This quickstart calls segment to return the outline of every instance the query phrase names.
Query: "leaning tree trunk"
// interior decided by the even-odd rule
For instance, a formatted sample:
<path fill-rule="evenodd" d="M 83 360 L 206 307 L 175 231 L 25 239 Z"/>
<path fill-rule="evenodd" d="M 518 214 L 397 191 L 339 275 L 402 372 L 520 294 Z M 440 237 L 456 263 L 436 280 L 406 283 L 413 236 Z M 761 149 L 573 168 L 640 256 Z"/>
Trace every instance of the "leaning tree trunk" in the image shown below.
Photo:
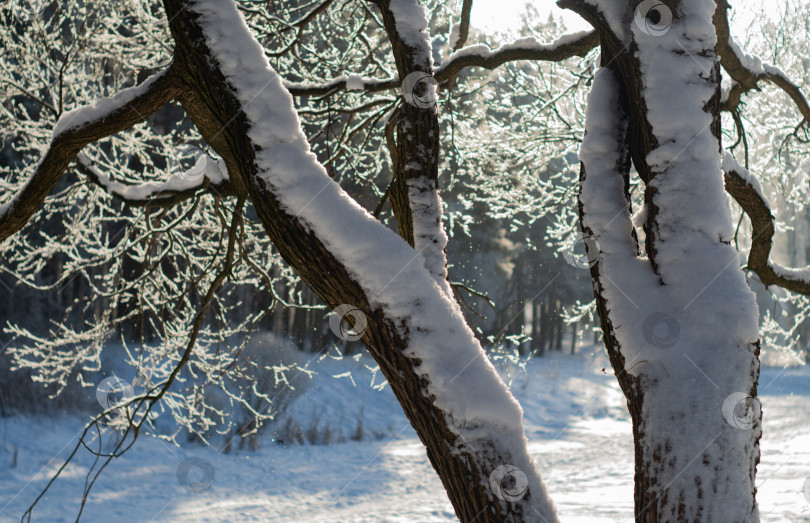
<path fill-rule="evenodd" d="M 366 214 L 354 220 L 365 229 L 350 231 L 345 240 L 323 233 L 324 225 L 340 225 L 340 214 L 318 223 L 321 203 L 294 205 L 292 198 L 307 187 L 296 185 L 283 189 L 285 181 L 273 172 L 300 166 L 303 177 L 309 158 L 303 155 L 298 162 L 276 156 L 262 140 L 273 140 L 273 122 L 255 121 L 256 105 L 268 108 L 262 115 L 275 115 L 273 103 L 289 103 L 289 97 L 231 2 L 204 0 L 164 0 L 176 47 L 172 69 L 184 89 L 182 104 L 206 140 L 225 160 L 233 186 L 246 192 L 270 238 L 284 258 L 319 297 L 333 308 L 347 303 L 368 321 L 361 338 L 383 373 L 425 447 L 461 521 L 555 521 L 554 510 L 528 455 L 517 403 L 510 399 L 504 412 L 488 412 L 476 399 L 459 397 L 454 391 L 472 374 L 480 377 L 482 390 L 490 389 L 493 396 L 511 397 L 479 346 L 465 357 L 454 376 L 442 376 L 437 364 L 460 338 L 474 340 L 445 280 L 441 210 L 436 187 L 436 148 L 438 129 L 435 104 L 426 104 L 421 92 L 419 104 L 406 106 L 398 119 L 412 131 L 399 133 L 399 155 L 395 160 L 396 185 L 391 194 L 403 236 L 417 247 L 418 252 L 387 237 L 385 228 Z M 404 253 L 395 266 L 385 267 L 388 283 L 376 281 L 365 272 L 380 252 L 362 252 L 363 235 L 380 236 L 382 254 Z M 407 61 L 416 44 L 405 45 L 398 36 L 391 37 L 401 76 L 413 72 L 430 75 L 430 59 Z M 453 319 L 435 326 L 413 321 L 398 300 L 428 309 L 441 304 Z M 398 287 L 397 278 L 415 277 L 413 266 L 422 265 L 433 282 L 424 282 L 430 293 L 419 295 L 419 286 L 401 289 L 413 295 L 397 298 L 388 287 Z M 324 188 L 311 194 L 336 206 L 346 205 L 338 187 L 324 174 L 305 173 Z M 379 4 L 388 31 L 401 30 L 386 1 Z M 248 72 L 268 82 L 263 86 L 239 79 Z M 232 39 L 245 45 L 229 47 L 221 42 Z M 280 129 L 289 124 L 287 115 L 281 117 Z M 229 34 L 215 28 L 221 24 Z"/>
<path fill-rule="evenodd" d="M 596 27 L 601 37 L 601 65 L 589 96 L 586 134 L 580 155 L 582 163 L 579 213 L 589 257 L 597 262 L 590 268 L 600 321 L 609 358 L 625 396 L 632 419 L 635 454 L 635 517 L 638 522 L 681 521 L 758 521 L 754 476 L 759 458 L 760 408 L 755 395 L 759 369 L 758 316 L 754 295 L 747 286 L 736 252 L 729 244 L 732 228 L 720 163 L 720 71 L 712 22 L 714 1 L 645 2 L 620 9 L 603 2 L 598 7 L 575 0 L 563 0 L 564 5 L 577 11 Z M 644 185 L 644 208 L 635 218 L 631 216 L 629 182 L 631 162 Z M 645 235 L 644 250 L 640 249 L 633 223 L 642 225 Z"/>

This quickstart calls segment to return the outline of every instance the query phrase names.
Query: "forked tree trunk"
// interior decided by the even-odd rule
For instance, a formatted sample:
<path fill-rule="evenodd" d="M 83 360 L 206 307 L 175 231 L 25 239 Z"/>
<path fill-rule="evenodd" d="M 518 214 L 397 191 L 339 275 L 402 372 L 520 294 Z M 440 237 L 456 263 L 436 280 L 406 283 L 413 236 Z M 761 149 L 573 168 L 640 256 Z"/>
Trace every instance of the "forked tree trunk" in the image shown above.
<path fill-rule="evenodd" d="M 694 311 L 711 303 L 708 298 L 717 288 L 682 296 L 681 289 L 691 289 L 692 279 L 707 282 L 707 288 L 722 279 L 720 292 L 733 292 L 741 311 L 756 311 L 754 297 L 746 285 L 735 254 L 725 238 L 702 237 L 699 225 L 694 231 L 687 215 L 672 219 L 694 202 L 699 213 L 702 197 L 723 182 L 720 167 L 720 68 L 711 39 L 689 38 L 691 23 L 712 27 L 703 0 L 658 3 L 672 18 L 671 30 L 668 53 L 658 52 L 661 41 L 632 27 L 634 2 L 623 13 L 625 35 L 621 38 L 596 7 L 578 0 L 563 0 L 564 5 L 577 11 L 596 27 L 601 37 L 602 67 L 591 94 L 583 155 L 579 209 L 583 232 L 597 242 L 586 242 L 590 259 L 598 259 L 591 272 L 598 313 L 609 357 L 632 417 L 635 457 L 635 518 L 637 522 L 691 521 L 751 522 L 759 520 L 754 479 L 759 456 L 760 411 L 756 396 L 759 346 L 755 327 L 731 327 L 724 337 L 722 322 L 710 330 L 712 313 L 724 318 L 724 312 L 708 309 L 702 316 Z M 695 161 L 692 171 L 680 169 L 676 153 L 665 166 L 647 164 L 660 143 L 671 144 L 665 122 L 651 123 L 650 99 L 664 84 L 686 88 L 696 85 L 715 95 L 702 105 L 678 108 L 686 114 L 707 115 L 710 125 L 692 137 L 705 159 L 713 139 L 717 166 L 695 174 L 695 170 L 713 163 Z M 629 181 L 631 162 L 645 186 L 646 219 L 643 224 L 646 238 L 642 256 L 631 220 Z M 702 259 L 702 252 L 683 260 L 682 268 L 671 264 L 673 248 L 692 248 L 683 238 L 706 243 L 706 251 L 730 260 L 723 271 Z M 658 340 L 654 315 L 656 306 L 674 310 L 670 327 L 679 329 L 673 339 Z M 650 84 L 652 65 L 642 63 L 643 59 L 671 60 L 671 78 L 659 68 Z M 675 182 L 685 174 L 706 181 L 678 187 Z M 691 77 L 684 77 L 683 59 L 695 61 Z M 729 213 L 724 193 L 713 204 Z M 613 127 L 607 127 L 604 110 L 614 110 Z M 693 142 L 688 142 L 680 152 L 689 158 Z M 691 278 L 679 276 L 694 262 Z M 682 192 L 674 197 L 665 192 L 671 186 Z M 623 276 L 621 271 L 634 271 L 629 262 L 637 266 L 634 276 Z M 660 297 L 644 303 L 647 294 Z M 633 254 L 616 254 L 624 247 Z M 665 254 L 669 263 L 658 265 Z M 588 144 L 589 134 L 598 135 Z M 611 148 L 604 139 L 614 140 Z"/>

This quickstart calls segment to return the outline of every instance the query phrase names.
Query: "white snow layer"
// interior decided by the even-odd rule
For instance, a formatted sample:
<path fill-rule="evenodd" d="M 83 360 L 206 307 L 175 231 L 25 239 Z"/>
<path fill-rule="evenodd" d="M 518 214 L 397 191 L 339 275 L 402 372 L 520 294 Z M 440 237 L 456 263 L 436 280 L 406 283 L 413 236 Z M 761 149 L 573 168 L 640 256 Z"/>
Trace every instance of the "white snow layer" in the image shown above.
<path fill-rule="evenodd" d="M 389 7 L 394 17 L 397 31 L 404 43 L 417 50 L 418 55 L 415 61 L 420 65 L 427 68 L 432 67 L 432 55 L 430 51 L 431 47 L 427 30 L 428 26 L 427 11 L 419 4 L 418 0 L 390 0 Z"/>
<path fill-rule="evenodd" d="M 618 173 L 620 125 L 618 119 L 618 97 L 616 80 L 609 69 L 600 69 L 596 72 L 591 91 L 588 96 L 586 131 L 580 151 L 580 159 L 585 167 L 585 178 L 582 183 L 581 199 L 584 211 L 583 224 L 592 231 L 595 242 L 590 244 L 598 247 L 599 270 L 603 277 L 603 291 L 626 362 L 625 366 L 630 374 L 640 375 L 643 370 L 649 372 L 651 367 L 659 365 L 667 354 L 645 340 L 643 327 L 644 313 L 656 312 L 672 316 L 673 312 L 654 273 L 647 260 L 639 257 L 632 238 L 633 223 L 629 208 L 625 199 L 622 178 Z"/>
<path fill-rule="evenodd" d="M 494 50 L 485 44 L 476 44 L 464 47 L 454 52 L 439 66 L 438 72 L 445 68 L 453 61 L 460 58 L 468 56 L 476 56 L 486 60 L 502 52 L 516 50 L 539 51 L 552 51 L 560 47 L 567 45 L 580 39 L 587 35 L 591 31 L 579 31 L 577 32 L 563 34 L 550 43 L 541 42 L 532 36 L 519 38 L 514 41 L 499 47 Z"/>
<path fill-rule="evenodd" d="M 420 177 L 408 181 L 409 200 L 413 219 L 414 244 L 417 251 L 423 255 L 426 268 L 436 277 L 444 292 L 452 297 L 452 291 L 447 283 L 446 256 L 444 252 L 448 239 L 442 224 L 442 205 L 435 184 L 426 177 Z"/>
<path fill-rule="evenodd" d="M 451 426 L 474 449 L 477 440 L 495 439 L 511 454 L 512 464 L 528 473 L 532 507 L 547 520 L 556 520 L 554 509 L 538 476 L 534 474 L 521 425 L 522 410 L 494 369 L 464 319 L 458 306 L 425 268 L 421 256 L 394 233 L 376 220 L 345 193 L 328 175 L 311 152 L 293 105 L 293 101 L 233 2 L 200 0 L 190 8 L 200 15 L 206 40 L 249 120 L 249 135 L 254 144 L 259 176 L 288 212 L 296 216 L 309 227 L 364 290 L 372 306 L 382 308 L 409 340 L 407 355 L 421 361 L 417 372 L 427 380 L 428 393 L 435 395 L 437 406 L 449 413 Z M 417 18 L 413 0 L 396 0 L 398 24 L 413 23 Z"/>
<path fill-rule="evenodd" d="M 655 250 L 658 275 L 647 260 L 637 254 L 631 235 L 633 225 L 618 171 L 620 125 L 616 81 L 609 70 L 598 71 L 588 101 L 585 136 L 580 153 L 585 169 L 582 191 L 585 226 L 593 230 L 599 248 L 598 269 L 612 323 L 629 373 L 640 377 L 644 387 L 642 442 L 646 455 L 659 455 L 657 479 L 670 492 L 662 509 L 662 519 L 697 519 L 696 507 L 685 506 L 686 513 L 678 514 L 678 493 L 683 492 L 687 499 L 697 499 L 699 490 L 716 489 L 720 496 L 704 496 L 703 518 L 721 521 L 748 521 L 759 516 L 751 511 L 750 498 L 753 461 L 727 449 L 745 449 L 756 455 L 752 442 L 760 428 L 758 404 L 752 402 L 748 413 L 755 421 L 742 429 L 729 423 L 723 413 L 726 398 L 746 398 L 759 367 L 754 352 L 758 334 L 758 314 L 755 298 L 744 278 L 736 250 L 728 244 L 733 232 L 721 165 L 719 144 L 710 131 L 711 117 L 702 110 L 715 92 L 712 74 L 717 59 L 712 52 L 715 36 L 711 21 L 715 3 L 707 0 L 684 0 L 681 16 L 665 34 L 649 35 L 633 26 L 642 73 L 648 116 L 659 145 L 647 158 L 655 176 L 649 185 L 656 191 L 652 202 L 656 211 Z"/>
<path fill-rule="evenodd" d="M 180 192 L 201 186 L 204 178 L 215 184 L 227 179 L 227 168 L 223 159 L 219 158 L 212 158 L 201 152 L 196 157 L 195 165 L 189 170 L 170 175 L 167 180 L 142 183 L 133 185 L 114 181 L 106 174 L 100 171 L 84 153 L 79 153 L 77 160 L 93 172 L 99 182 L 107 192 L 117 195 L 128 200 L 145 200 L 153 197 L 163 192 Z"/>
<path fill-rule="evenodd" d="M 810 265 L 802 268 L 791 268 L 785 267 L 769 259 L 768 264 L 778 276 L 789 279 L 802 281 L 806 282 L 810 282 Z"/>
<path fill-rule="evenodd" d="M 648 455 L 660 453 L 658 480 L 670 490 L 660 516 L 664 519 L 697 519 L 741 522 L 758 520 L 758 508 L 751 506 L 753 468 L 759 451 L 754 444 L 761 430 L 760 410 L 757 402 L 742 403 L 752 388 L 760 367 L 755 353 L 758 336 L 758 311 L 755 296 L 748 286 L 736 250 L 729 244 L 734 231 L 721 168 L 720 144 L 711 132 L 711 115 L 703 111 L 716 91 L 716 37 L 712 21 L 716 6 L 713 0 L 683 0 L 678 7 L 679 14 L 665 34 L 648 34 L 634 23 L 633 35 L 638 47 L 648 118 L 659 146 L 646 157 L 655 177 L 649 185 L 655 192 L 651 203 L 657 208 L 655 258 L 667 303 L 672 307 L 677 334 L 662 361 L 665 375 L 658 374 L 645 391 L 642 430 L 648 436 L 641 441 Z M 680 515 L 678 493 L 683 492 L 687 499 L 698 499 L 702 492 L 715 490 L 719 496 L 706 495 L 700 516 L 696 506 L 686 506 Z M 751 417 L 751 424 L 732 424 L 728 418 Z M 728 399 L 734 400 L 729 414 Z"/>
<path fill-rule="evenodd" d="M 345 79 L 346 85 L 346 89 L 350 91 L 360 91 L 364 90 L 365 78 L 358 75 L 350 75 Z"/>
<path fill-rule="evenodd" d="M 111 113 L 124 107 L 137 97 L 145 93 L 154 82 L 166 73 L 162 71 L 150 77 L 141 84 L 122 90 L 111 97 L 104 97 L 96 100 L 93 104 L 82 106 L 62 114 L 55 126 L 53 132 L 53 138 L 67 131 L 104 118 Z"/>
<path fill-rule="evenodd" d="M 177 447 L 144 432 L 134 447 L 107 467 L 88 499 L 80 520 L 84 523 L 132 521 L 161 523 L 327 521 L 363 523 L 390 522 L 458 522 L 439 479 L 431 468 L 427 455 L 388 387 L 380 391 L 366 366 L 376 366 L 364 356 L 360 361 L 324 359 L 311 385 L 268 430 L 259 434 L 259 451 L 236 450 L 227 454 L 218 449 L 178 441 Z M 610 365 L 600 351 L 580 345 L 575 356 L 552 352 L 528 361 L 525 369 L 510 370 L 513 392 L 524 407 L 531 454 L 542 469 L 555 471 L 545 481 L 567 523 L 632 523 L 634 458 L 631 425 L 622 394 L 614 377 L 604 375 L 599 368 Z M 759 466 L 760 486 L 758 490 L 763 523 L 807 522 L 809 494 L 801 495 L 810 465 L 810 411 L 806 408 L 810 367 L 763 368 L 762 403 L 768 414 L 764 419 L 763 459 Z M 81 416 L 13 416 L 1 418 L 0 458 L 0 521 L 16 521 L 64 459 L 87 415 Z M 77 512 L 84 483 L 84 472 L 92 466 L 94 456 L 82 450 L 35 509 L 33 522 L 61 521 Z M 330 428 L 332 445 L 277 445 L 272 441 L 274 429 L 283 425 L 287 415 L 304 427 Z M 205 493 L 178 481 L 177 468 L 189 456 L 215 468 L 213 482 Z M 354 433 L 359 419 L 363 421 L 364 440 L 333 443 Z M 350 371 L 356 384 L 331 376 Z M 385 442 L 373 437 L 376 430 L 385 435 Z M 10 466 L 16 453 L 19 461 L 15 469 Z"/>

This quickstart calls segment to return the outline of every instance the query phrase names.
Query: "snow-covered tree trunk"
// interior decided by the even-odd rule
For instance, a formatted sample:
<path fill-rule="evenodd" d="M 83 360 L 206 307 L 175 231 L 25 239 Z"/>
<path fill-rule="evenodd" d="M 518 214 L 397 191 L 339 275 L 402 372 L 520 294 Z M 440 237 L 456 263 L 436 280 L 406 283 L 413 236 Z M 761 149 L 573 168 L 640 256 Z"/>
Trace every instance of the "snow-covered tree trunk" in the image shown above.
<path fill-rule="evenodd" d="M 581 150 L 582 171 L 579 203 L 582 228 L 594 264 L 591 271 L 606 347 L 632 416 L 635 445 L 635 512 L 637 521 L 758 521 L 754 478 L 759 457 L 760 409 L 755 393 L 759 371 L 758 314 L 754 293 L 749 289 L 735 250 L 730 244 L 733 233 L 728 200 L 724 191 L 720 141 L 720 69 L 712 20 L 716 5 L 711 0 L 685 0 L 666 4 L 644 2 L 633 11 L 616 3 L 568 3 L 596 26 L 602 39 L 602 67 L 597 73 L 589 99 L 585 138 Z M 629 179 L 631 160 L 645 186 L 645 205 L 634 217 L 630 210 Z M 639 250 L 634 221 L 645 232 L 644 250 Z"/>
<path fill-rule="evenodd" d="M 427 13 L 417 0 L 382 0 L 379 5 L 385 29 L 390 41 L 399 76 L 402 81 L 401 89 L 405 102 L 398 109 L 392 122 L 396 129 L 394 142 L 389 145 L 394 175 L 389 193 L 392 208 L 398 224 L 400 235 L 422 254 L 427 268 L 437 279 L 444 292 L 452 297 L 452 291 L 445 280 L 447 275 L 445 249 L 447 238 L 442 226 L 442 206 L 438 189 L 439 140 L 438 101 L 438 85 L 434 77 L 432 52 L 428 31 Z"/>
<path fill-rule="evenodd" d="M 554 511 L 528 455 L 521 425 L 521 409 L 498 377 L 443 284 L 435 279 L 444 270 L 440 243 L 427 241 L 420 255 L 357 206 L 330 179 L 311 154 L 292 106 L 292 100 L 231 2 L 165 0 L 177 49 L 174 63 L 179 75 L 195 95 L 196 103 L 183 103 L 203 135 L 229 163 L 229 172 L 235 186 L 245 186 L 258 215 L 278 250 L 315 292 L 331 307 L 349 303 L 368 319 L 362 338 L 383 372 L 428 451 L 428 457 L 438 473 L 460 518 L 465 521 L 554 520 Z M 412 38 L 421 38 L 418 26 L 421 9 L 415 1 L 396 0 L 397 29 Z M 408 167 L 422 174 L 416 180 L 435 178 L 435 153 L 411 143 L 402 158 L 421 165 Z M 425 207 L 411 206 L 417 241 L 419 237 L 419 211 L 437 216 L 431 226 L 440 227 L 435 184 Z M 435 108 L 418 108 L 413 120 L 426 119 L 435 130 Z M 432 249 L 435 266 L 417 261 Z M 432 137 L 417 135 L 402 138 L 428 143 Z"/>

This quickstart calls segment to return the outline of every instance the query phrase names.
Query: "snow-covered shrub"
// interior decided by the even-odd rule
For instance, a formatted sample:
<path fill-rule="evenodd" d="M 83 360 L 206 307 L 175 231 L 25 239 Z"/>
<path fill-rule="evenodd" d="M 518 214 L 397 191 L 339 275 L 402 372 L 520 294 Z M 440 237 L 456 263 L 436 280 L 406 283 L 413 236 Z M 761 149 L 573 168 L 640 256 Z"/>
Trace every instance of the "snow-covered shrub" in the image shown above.
<path fill-rule="evenodd" d="M 278 444 L 282 445 L 303 444 L 304 442 L 304 436 L 299 424 L 292 417 L 288 416 L 283 423 L 279 423 L 274 430 L 273 440 Z"/>

